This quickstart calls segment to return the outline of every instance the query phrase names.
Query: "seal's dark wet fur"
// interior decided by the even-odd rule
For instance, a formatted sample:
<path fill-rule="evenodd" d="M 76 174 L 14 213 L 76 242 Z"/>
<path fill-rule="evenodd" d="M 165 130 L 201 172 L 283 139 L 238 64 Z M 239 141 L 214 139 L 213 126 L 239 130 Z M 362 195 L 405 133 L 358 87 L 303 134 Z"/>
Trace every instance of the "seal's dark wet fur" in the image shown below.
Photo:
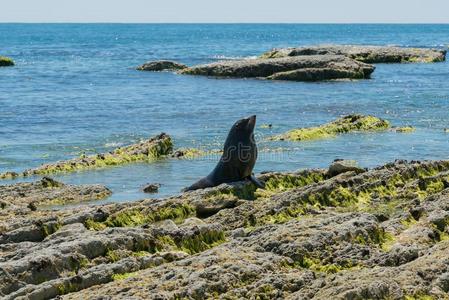
<path fill-rule="evenodd" d="M 253 176 L 252 173 L 257 157 L 257 148 L 254 137 L 254 130 L 256 122 L 256 117 L 254 114 L 253 116 L 237 121 L 232 127 L 225 142 L 222 157 L 212 172 L 207 176 L 203 178 L 184 190 L 187 191 L 217 186 L 223 183 L 227 183 L 239 181 L 246 179 L 250 180 L 259 187 L 264 187 L 264 185 Z"/>

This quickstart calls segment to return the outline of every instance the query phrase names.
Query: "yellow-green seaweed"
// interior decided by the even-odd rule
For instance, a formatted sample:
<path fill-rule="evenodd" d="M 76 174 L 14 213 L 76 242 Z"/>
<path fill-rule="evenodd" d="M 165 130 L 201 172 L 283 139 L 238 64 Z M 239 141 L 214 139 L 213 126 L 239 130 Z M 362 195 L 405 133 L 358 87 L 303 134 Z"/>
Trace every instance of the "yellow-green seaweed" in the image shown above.
<path fill-rule="evenodd" d="M 0 67 L 10 66 L 14 66 L 15 64 L 13 60 L 11 58 L 3 56 L 0 56 Z"/>
<path fill-rule="evenodd" d="M 326 124 L 320 126 L 314 127 L 294 129 L 286 133 L 270 138 L 273 140 L 280 140 L 303 141 L 321 139 L 334 137 L 339 134 L 362 131 L 384 131 L 391 127 L 388 121 L 369 115 L 360 115 L 356 114 L 354 115 L 348 115 Z"/>

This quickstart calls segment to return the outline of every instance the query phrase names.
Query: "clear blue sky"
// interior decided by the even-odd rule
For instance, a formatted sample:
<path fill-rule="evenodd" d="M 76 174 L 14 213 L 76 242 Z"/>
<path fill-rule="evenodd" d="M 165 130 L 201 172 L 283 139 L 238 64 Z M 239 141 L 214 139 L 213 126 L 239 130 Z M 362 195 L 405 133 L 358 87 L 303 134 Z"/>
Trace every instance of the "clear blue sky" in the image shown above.
<path fill-rule="evenodd" d="M 1 7 L 0 22 L 137 22 L 141 23 L 164 22 L 205 22 L 209 23 L 218 22 L 250 22 L 333 23 L 380 23 L 449 23 L 449 0 L 373 0 L 369 1 L 359 0 L 225 0 L 218 1 L 208 0 L 98 0 L 2 0 Z"/>

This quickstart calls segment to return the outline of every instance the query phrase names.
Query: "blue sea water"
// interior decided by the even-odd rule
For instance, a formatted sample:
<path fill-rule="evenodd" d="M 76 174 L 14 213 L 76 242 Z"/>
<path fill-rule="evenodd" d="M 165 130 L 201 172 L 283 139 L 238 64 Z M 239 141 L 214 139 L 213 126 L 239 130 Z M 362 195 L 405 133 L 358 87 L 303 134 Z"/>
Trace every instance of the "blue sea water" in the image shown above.
<path fill-rule="evenodd" d="M 255 171 L 277 170 L 284 171 L 313 167 L 325 167 L 336 158 L 356 159 L 363 166 L 372 167 L 397 159 L 449 159 L 449 134 L 443 131 L 449 125 L 449 66 L 448 62 L 432 64 L 379 64 L 371 80 L 315 83 L 281 82 L 238 79 L 218 79 L 162 73 L 138 72 L 135 67 L 149 60 L 164 59 L 175 60 L 189 65 L 227 59 L 234 59 L 255 56 L 271 48 L 329 43 L 414 46 L 447 48 L 449 41 L 449 25 L 383 25 L 219 24 L 210 25 L 178 24 L 0 24 L 0 55 L 12 57 L 18 66 L 0 69 L 0 173 L 8 170 L 19 171 L 46 163 L 90 153 L 101 152 L 164 132 L 171 134 L 177 147 L 199 147 L 205 149 L 220 149 L 230 127 L 238 119 L 256 113 L 259 124 L 274 124 L 271 129 L 255 129 L 261 151 Z M 164 160 L 149 164 L 132 164 L 126 166 L 54 176 L 67 183 L 102 183 L 111 188 L 114 195 L 105 201 L 131 201 L 149 196 L 138 191 L 146 182 L 157 182 L 163 184 L 157 197 L 172 195 L 208 173 L 219 159 L 216 155 L 193 160 Z M 373 114 L 387 119 L 397 126 L 412 125 L 418 129 L 412 134 L 385 133 L 344 135 L 330 140 L 297 143 L 265 141 L 267 136 L 302 126 L 318 125 L 349 113 Z M 4 180 L 0 184 L 12 183 Z"/>

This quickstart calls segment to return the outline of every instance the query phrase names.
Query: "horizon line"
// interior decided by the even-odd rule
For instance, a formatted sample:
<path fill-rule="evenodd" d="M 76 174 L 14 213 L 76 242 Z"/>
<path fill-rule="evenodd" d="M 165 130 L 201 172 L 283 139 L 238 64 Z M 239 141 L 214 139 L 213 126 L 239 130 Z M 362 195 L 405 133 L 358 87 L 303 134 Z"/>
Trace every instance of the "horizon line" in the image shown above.
<path fill-rule="evenodd" d="M 119 22 L 113 21 L 109 22 L 97 21 L 88 22 L 72 21 L 53 21 L 49 22 L 45 21 L 17 21 L 6 22 L 0 21 L 0 24 L 124 24 L 161 25 L 232 25 L 449 25 L 449 22 Z"/>

